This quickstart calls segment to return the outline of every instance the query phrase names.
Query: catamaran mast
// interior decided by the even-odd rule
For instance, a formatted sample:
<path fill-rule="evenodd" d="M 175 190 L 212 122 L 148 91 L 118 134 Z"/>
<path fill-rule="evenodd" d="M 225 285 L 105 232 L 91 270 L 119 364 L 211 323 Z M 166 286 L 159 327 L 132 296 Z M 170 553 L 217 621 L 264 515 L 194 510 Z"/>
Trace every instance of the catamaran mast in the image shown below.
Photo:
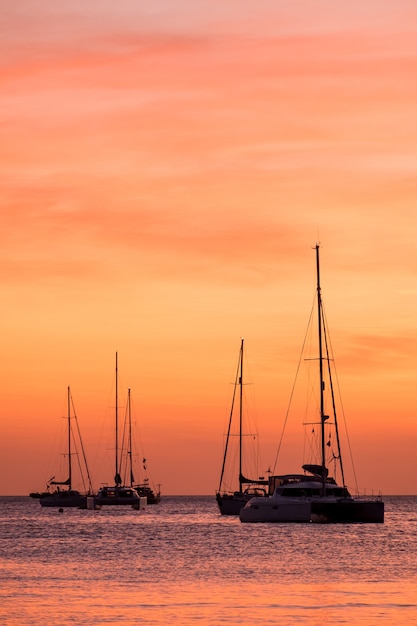
<path fill-rule="evenodd" d="M 114 481 L 115 479 L 115 485 L 117 486 L 121 485 L 122 482 L 119 469 L 118 446 L 118 354 L 116 351 L 116 366 L 115 370 L 116 378 L 116 388 L 115 397 L 116 401 L 115 412 L 115 476 Z"/>
<path fill-rule="evenodd" d="M 240 396 L 239 419 L 239 491 L 242 492 L 242 484 L 243 486 L 242 477 L 242 465 L 243 439 L 242 435 L 243 423 L 243 358 L 244 340 L 242 337 L 241 341 L 240 358 L 240 375 L 239 379 L 240 391 Z"/>
<path fill-rule="evenodd" d="M 317 286 L 318 323 L 319 358 L 319 370 L 320 392 L 320 413 L 321 435 L 321 455 L 322 477 L 322 495 L 325 495 L 326 465 L 325 456 L 325 423 L 326 417 L 324 411 L 324 388 L 325 386 L 323 374 L 323 364 L 322 327 L 322 308 L 321 293 L 320 276 L 319 253 L 319 244 L 315 244 L 316 254 Z"/>
<path fill-rule="evenodd" d="M 132 436 L 131 413 L 131 391 L 128 387 L 128 426 L 129 430 L 128 435 L 128 452 L 129 460 L 130 482 L 130 486 L 133 487 L 134 482 L 133 468 L 132 445 Z"/>
<path fill-rule="evenodd" d="M 71 437 L 71 415 L 70 388 L 68 385 L 67 394 L 67 409 L 68 431 L 68 489 L 71 490 L 72 488 L 72 468 Z"/>

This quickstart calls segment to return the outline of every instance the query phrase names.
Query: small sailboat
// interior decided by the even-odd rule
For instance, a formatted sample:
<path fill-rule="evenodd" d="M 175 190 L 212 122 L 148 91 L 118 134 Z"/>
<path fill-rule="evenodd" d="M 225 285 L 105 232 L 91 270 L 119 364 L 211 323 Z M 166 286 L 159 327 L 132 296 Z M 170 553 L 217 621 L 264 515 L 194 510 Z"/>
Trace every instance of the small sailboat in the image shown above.
<path fill-rule="evenodd" d="M 243 442 L 245 435 L 243 431 L 243 386 L 244 340 L 242 337 L 240 347 L 238 363 L 231 410 L 229 420 L 219 485 L 216 495 L 217 504 L 222 515 L 239 515 L 240 511 L 250 499 L 256 496 L 265 495 L 268 481 L 261 477 L 254 479 L 250 479 L 244 476 L 243 471 L 244 457 Z M 239 464 L 237 477 L 238 489 L 234 491 L 225 489 L 225 474 L 230 448 L 234 410 L 237 389 L 239 389 L 239 417 L 238 450 Z"/>
<path fill-rule="evenodd" d="M 384 522 L 384 504 L 381 498 L 352 497 L 346 485 L 337 420 L 334 389 L 333 360 L 326 326 L 321 293 L 319 255 L 319 245 L 316 245 L 317 301 L 318 356 L 312 360 L 318 361 L 319 369 L 318 385 L 319 395 L 318 422 L 309 423 L 315 436 L 315 425 L 319 425 L 318 463 L 307 463 L 302 466 L 304 473 L 270 476 L 270 496 L 250 500 L 240 512 L 240 521 L 245 522 L 349 522 L 380 523 Z M 331 464 L 335 470 L 340 471 L 341 485 L 336 482 L 335 475 L 331 476 L 329 470 Z"/>
<path fill-rule="evenodd" d="M 46 492 L 42 492 L 38 495 L 40 503 L 42 507 L 71 507 L 86 508 L 87 502 L 87 497 L 92 494 L 93 490 L 89 471 L 78 425 L 78 421 L 74 409 L 70 388 L 68 386 L 67 393 L 67 451 L 65 455 L 67 459 L 67 472 L 65 480 L 56 480 L 54 475 L 48 482 L 47 488 Z M 80 472 L 80 479 L 83 485 L 83 494 L 73 488 L 74 476 L 73 469 L 73 458 L 76 454 L 78 458 L 78 466 L 83 467 L 84 471 Z M 81 460 L 79 457 L 79 452 L 76 445 L 78 443 L 80 448 Z M 72 421 L 77 426 L 73 429 Z M 32 498 L 36 496 L 31 494 Z"/>
<path fill-rule="evenodd" d="M 121 460 L 119 452 L 119 424 L 118 401 L 118 355 L 116 351 L 116 365 L 115 369 L 116 377 L 116 395 L 115 418 L 115 467 L 114 486 L 109 486 L 105 485 L 100 488 L 92 501 L 88 503 L 89 508 L 99 508 L 102 506 L 131 506 L 135 509 L 139 510 L 144 503 L 139 496 L 135 489 L 130 485 L 126 485 L 122 484 L 121 469 Z"/>
<path fill-rule="evenodd" d="M 149 478 L 145 477 L 142 483 L 135 484 L 134 487 L 140 497 L 146 498 L 148 504 L 150 505 L 155 504 L 159 504 L 161 500 L 161 496 L 160 485 L 159 485 L 157 490 L 153 489 L 150 484 Z"/>
<path fill-rule="evenodd" d="M 122 456 L 124 450 L 126 450 L 125 459 L 125 464 L 122 458 L 122 476 L 138 494 L 142 498 L 146 498 L 146 504 L 158 504 L 160 501 L 160 489 L 154 491 L 151 486 L 148 477 L 146 473 L 147 469 L 147 463 L 146 458 L 142 456 L 142 462 L 143 480 L 139 483 L 135 478 L 135 473 L 137 465 L 134 470 L 134 445 L 132 427 L 131 388 L 128 388 L 127 411 L 125 422 L 125 426 L 122 439 Z"/>

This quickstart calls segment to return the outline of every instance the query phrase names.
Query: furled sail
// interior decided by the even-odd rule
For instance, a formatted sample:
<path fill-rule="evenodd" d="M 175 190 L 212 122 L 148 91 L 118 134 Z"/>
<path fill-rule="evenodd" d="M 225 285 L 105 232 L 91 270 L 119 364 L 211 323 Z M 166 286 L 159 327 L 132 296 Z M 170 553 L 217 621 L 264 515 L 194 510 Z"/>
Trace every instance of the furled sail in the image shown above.
<path fill-rule="evenodd" d="M 269 480 L 259 479 L 261 478 L 255 479 L 251 479 L 247 478 L 241 474 L 239 476 L 239 482 L 243 484 L 257 484 L 268 485 Z"/>

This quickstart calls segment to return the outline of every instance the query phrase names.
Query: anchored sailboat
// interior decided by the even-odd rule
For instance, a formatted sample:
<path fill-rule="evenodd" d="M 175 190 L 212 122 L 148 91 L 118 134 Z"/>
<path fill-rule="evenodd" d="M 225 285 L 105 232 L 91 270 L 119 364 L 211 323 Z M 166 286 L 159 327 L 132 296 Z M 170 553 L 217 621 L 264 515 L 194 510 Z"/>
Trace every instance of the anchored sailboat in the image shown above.
<path fill-rule="evenodd" d="M 67 458 L 67 471 L 66 478 L 62 480 L 56 480 L 55 476 L 49 480 L 46 492 L 39 494 L 39 500 L 42 507 L 74 507 L 85 508 L 87 503 L 87 496 L 93 492 L 91 480 L 84 450 L 78 425 L 78 421 L 74 410 L 70 387 L 68 387 L 67 392 L 67 451 L 65 455 Z M 73 456 L 77 456 L 78 460 L 78 467 L 83 468 L 80 472 L 80 481 L 83 487 L 83 494 L 73 488 L 74 477 L 73 468 Z M 77 447 L 77 442 L 80 448 L 81 460 Z M 76 427 L 73 429 L 72 421 Z"/>
<path fill-rule="evenodd" d="M 116 395 L 115 418 L 115 465 L 114 486 L 104 486 L 100 488 L 94 499 L 93 505 L 95 508 L 103 506 L 118 506 L 122 505 L 127 506 L 129 505 L 138 510 L 141 506 L 141 500 L 135 489 L 131 485 L 122 485 L 121 468 L 121 459 L 119 445 L 119 423 L 118 400 L 118 355 L 116 351 L 116 365 L 115 369 L 116 379 Z"/>
<path fill-rule="evenodd" d="M 243 445 L 244 434 L 243 429 L 243 386 L 244 340 L 242 337 L 240 348 L 238 366 L 230 415 L 219 485 L 216 495 L 217 502 L 222 515 L 238 515 L 242 507 L 252 498 L 257 495 L 266 494 L 265 486 L 268 485 L 268 481 L 262 478 L 254 479 L 250 479 L 244 476 L 243 471 L 244 458 Z M 232 424 L 234 412 L 236 390 L 239 389 L 239 432 L 238 436 L 239 446 L 238 490 L 234 491 L 227 491 L 224 486 L 225 472 L 229 451 Z"/>
<path fill-rule="evenodd" d="M 270 477 L 269 496 L 252 498 L 240 512 L 241 522 L 356 522 L 379 523 L 384 521 L 384 504 L 380 497 L 370 499 L 351 496 L 346 485 L 342 458 L 333 382 L 333 364 L 327 332 L 321 294 L 319 255 L 319 244 L 316 247 L 318 342 L 318 357 L 314 358 L 319 364 L 319 420 L 308 423 L 315 438 L 316 430 L 315 425 L 319 425 L 319 455 L 315 462 L 303 464 L 304 474 L 288 474 Z M 341 486 L 336 481 L 335 475 L 330 477 L 329 465 L 340 470 Z M 331 438 L 331 427 L 336 437 Z"/>
<path fill-rule="evenodd" d="M 158 504 L 160 501 L 160 489 L 156 493 L 152 488 L 146 473 L 147 469 L 147 460 L 142 455 L 142 466 L 143 478 L 141 482 L 138 482 L 135 474 L 137 467 L 134 462 L 135 453 L 135 449 L 132 425 L 131 390 L 129 387 L 127 401 L 127 409 L 122 440 L 122 476 L 126 482 L 136 491 L 141 498 L 146 498 L 147 504 Z"/>

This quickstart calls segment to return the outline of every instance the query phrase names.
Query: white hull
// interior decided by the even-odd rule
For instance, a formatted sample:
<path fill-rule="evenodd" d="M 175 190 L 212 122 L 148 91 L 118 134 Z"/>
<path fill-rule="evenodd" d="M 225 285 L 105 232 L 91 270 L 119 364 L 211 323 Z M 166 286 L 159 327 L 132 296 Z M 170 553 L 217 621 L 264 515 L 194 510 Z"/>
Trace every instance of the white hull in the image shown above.
<path fill-rule="evenodd" d="M 298 522 L 331 523 L 384 523 L 384 506 L 381 500 L 364 500 L 351 498 L 325 497 L 309 497 L 292 498 L 275 494 L 271 496 L 262 498 L 252 498 L 239 512 L 240 521 L 252 523 Z"/>
<path fill-rule="evenodd" d="M 259 523 L 300 522 L 310 522 L 311 516 L 311 502 L 305 499 L 301 500 L 286 497 L 280 498 L 267 497 L 265 498 L 254 498 L 239 512 L 240 522 Z"/>
<path fill-rule="evenodd" d="M 317 475 L 311 475 L 291 474 L 287 475 L 270 477 L 270 483 L 276 485 L 275 490 L 271 496 L 252 498 L 240 512 L 240 521 L 245 522 L 311 522 L 313 503 L 318 499 L 327 502 L 336 502 L 343 497 L 345 490 L 330 479 L 325 482 L 326 498 L 319 498 L 323 487 L 322 483 Z M 312 467 L 305 466 L 306 471 L 310 471 Z"/>

